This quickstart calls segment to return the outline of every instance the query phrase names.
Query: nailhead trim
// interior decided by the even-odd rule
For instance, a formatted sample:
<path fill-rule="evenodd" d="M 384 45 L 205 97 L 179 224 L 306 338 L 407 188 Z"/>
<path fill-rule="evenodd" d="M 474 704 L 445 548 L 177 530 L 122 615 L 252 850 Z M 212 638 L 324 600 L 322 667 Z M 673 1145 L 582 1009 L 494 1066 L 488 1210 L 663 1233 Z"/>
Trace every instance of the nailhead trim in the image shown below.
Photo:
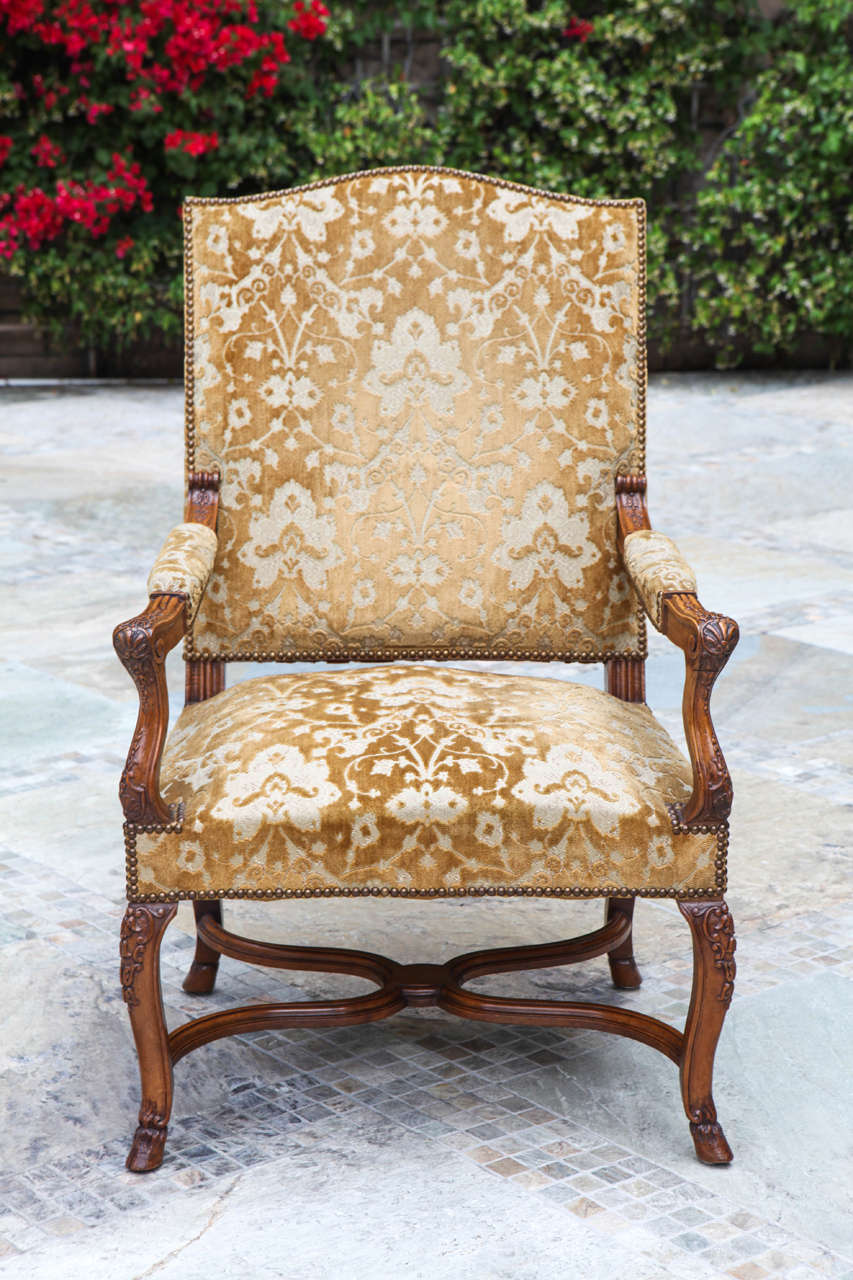
<path fill-rule="evenodd" d="M 281 650 L 274 651 L 254 650 L 227 650 L 195 649 L 189 636 L 185 644 L 184 659 L 190 661 L 248 661 L 268 663 L 323 662 L 333 663 L 438 660 L 562 661 L 568 663 L 592 664 L 620 658 L 644 661 L 648 653 L 644 626 L 641 635 L 642 643 L 638 649 L 583 652 L 528 649 L 513 650 L 502 648 L 466 649 L 443 646 L 434 648 L 352 649 L 309 650 L 305 651 Z"/>
<path fill-rule="evenodd" d="M 726 855 L 728 844 L 728 824 L 691 828 L 692 832 L 716 833 L 717 855 L 714 862 L 715 882 L 711 889 L 628 888 L 621 886 L 606 886 L 599 888 L 569 888 L 522 886 L 473 886 L 461 889 L 437 888 L 419 890 L 391 887 L 363 887 L 350 889 L 326 886 L 321 888 L 248 890 L 232 889 L 177 890 L 155 894 L 139 894 L 136 837 L 137 832 L 181 833 L 183 814 L 181 809 L 180 821 L 164 826 L 143 826 L 124 822 L 127 874 L 127 896 L 129 901 L 152 903 L 215 899 L 277 900 L 281 899 L 385 897 L 423 899 L 477 897 L 532 897 L 586 899 L 606 897 L 623 897 L 701 899 L 717 897 L 726 890 Z"/>
<path fill-rule="evenodd" d="M 645 476 L 646 468 L 646 413 L 648 376 L 647 359 L 647 329 L 646 306 L 647 282 L 646 221 L 646 209 L 644 201 L 638 201 L 638 250 L 639 268 L 638 289 L 639 297 L 637 371 L 637 445 L 639 453 L 640 465 L 634 469 L 639 473 Z"/>

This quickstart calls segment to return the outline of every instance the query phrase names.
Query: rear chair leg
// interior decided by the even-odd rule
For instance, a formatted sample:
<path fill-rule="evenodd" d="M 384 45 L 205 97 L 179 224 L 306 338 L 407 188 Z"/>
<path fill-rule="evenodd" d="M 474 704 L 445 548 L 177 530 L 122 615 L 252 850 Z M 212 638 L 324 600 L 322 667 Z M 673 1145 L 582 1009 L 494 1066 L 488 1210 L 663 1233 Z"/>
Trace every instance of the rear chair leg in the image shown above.
<path fill-rule="evenodd" d="M 621 989 L 635 989 L 641 985 L 642 979 L 634 959 L 632 932 L 629 933 L 625 940 L 607 954 L 614 986 Z M 606 902 L 605 923 L 609 923 L 617 915 L 626 916 L 632 922 L 635 900 L 632 896 L 624 898 L 608 898 Z"/>
<path fill-rule="evenodd" d="M 685 1029 L 680 1074 L 683 1101 L 698 1158 L 707 1164 L 728 1164 L 733 1156 L 717 1117 L 712 1091 L 712 1080 L 715 1051 L 725 1016 L 731 1002 L 736 970 L 734 924 L 726 902 L 720 899 L 715 901 L 679 900 L 677 906 L 690 925 L 693 939 L 694 967 L 693 988 Z"/>
<path fill-rule="evenodd" d="M 177 904 L 129 904 L 122 923 L 120 948 L 122 993 L 128 1008 L 138 1056 L 142 1096 L 138 1126 L 126 1164 L 130 1171 L 143 1172 L 156 1169 L 162 1162 L 172 1101 L 172 1067 L 162 1001 L 159 965 L 160 944 L 166 928 L 176 913 Z"/>
<path fill-rule="evenodd" d="M 210 994 L 214 989 L 221 954 L 197 937 L 195 956 L 188 973 L 183 983 L 183 991 L 196 995 Z M 193 902 L 194 912 L 197 926 L 204 916 L 210 916 L 221 926 L 222 916 L 221 902 L 217 900 L 198 900 Z"/>

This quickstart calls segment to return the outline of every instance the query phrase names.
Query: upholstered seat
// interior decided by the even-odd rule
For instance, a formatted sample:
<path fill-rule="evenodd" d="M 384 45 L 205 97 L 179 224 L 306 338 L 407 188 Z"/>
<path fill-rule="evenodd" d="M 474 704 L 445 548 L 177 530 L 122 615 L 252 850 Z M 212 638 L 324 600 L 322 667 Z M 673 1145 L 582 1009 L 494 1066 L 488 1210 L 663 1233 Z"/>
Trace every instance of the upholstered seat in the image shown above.
<path fill-rule="evenodd" d="M 460 1016 L 488 1021 L 599 1028 L 646 1042 L 679 1063 L 684 1104 L 700 1159 L 719 1164 L 731 1158 L 710 1094 L 714 1047 L 732 991 L 734 935 L 724 894 L 731 783 L 710 717 L 710 689 L 737 641 L 737 625 L 698 603 L 695 576 L 672 540 L 652 530 L 645 505 L 645 218 L 642 200 L 575 198 L 476 175 L 417 166 L 347 175 L 287 192 L 185 200 L 186 520 L 170 532 L 149 576 L 146 610 L 115 630 L 115 647 L 139 689 L 139 716 L 121 782 L 129 903 L 122 931 L 122 982 L 139 1054 L 143 1099 L 129 1167 L 144 1172 L 161 1163 L 172 1096 L 172 1066 L 194 1047 L 239 1031 L 375 1021 L 410 1005 L 435 1005 Z M 364 895 L 366 912 L 382 912 L 379 896 L 452 897 L 467 894 L 605 898 L 604 924 L 579 938 L 407 966 L 367 952 L 261 943 L 224 928 L 223 899 Z M 674 898 L 694 934 L 694 991 L 684 1032 L 621 1006 L 499 997 L 462 989 L 475 975 L 607 957 L 615 986 L 638 987 L 631 932 L 635 898 Z M 198 938 L 184 990 L 200 996 L 212 991 L 221 954 L 270 967 L 357 974 L 380 987 L 368 996 L 218 1010 L 167 1032 L 159 984 L 159 942 L 181 899 L 192 899 Z M 645 704 L 646 620 L 685 653 L 683 720 L 689 763 Z M 483 669 L 505 662 L 603 663 L 605 689 Z M 254 678 L 225 691 L 226 665 L 247 662 L 392 664 Z M 165 655 L 183 638 L 187 705 L 169 736 Z"/>
<path fill-rule="evenodd" d="M 380 892 L 444 894 L 477 891 L 552 894 L 681 892 L 714 890 L 718 835 L 674 831 L 667 805 L 687 800 L 691 789 L 691 767 L 644 704 L 628 703 L 586 686 L 560 681 L 419 665 L 258 677 L 183 710 L 164 752 L 160 781 L 164 798 L 182 812 L 179 831 L 137 834 L 134 848 L 139 896 L 177 892 L 199 896 Z"/>

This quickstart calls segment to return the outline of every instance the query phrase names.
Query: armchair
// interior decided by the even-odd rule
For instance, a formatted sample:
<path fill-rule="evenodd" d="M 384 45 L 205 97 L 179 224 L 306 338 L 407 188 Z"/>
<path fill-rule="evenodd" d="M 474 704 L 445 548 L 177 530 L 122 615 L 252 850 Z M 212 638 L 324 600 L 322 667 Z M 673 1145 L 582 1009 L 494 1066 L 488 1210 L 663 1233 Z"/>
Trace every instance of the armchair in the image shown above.
<path fill-rule="evenodd" d="M 446 169 L 410 167 L 361 173 L 261 197 L 185 201 L 187 510 L 153 567 L 146 610 L 115 630 L 114 646 L 139 690 L 139 716 L 119 789 L 125 817 L 128 904 L 121 935 L 121 980 L 138 1052 L 143 1100 L 127 1167 L 146 1172 L 162 1162 L 171 1105 L 173 1065 L 201 1043 L 250 1030 L 377 1021 L 405 1007 L 433 1005 L 471 1020 L 601 1029 L 642 1041 L 675 1061 L 697 1157 L 712 1164 L 732 1159 L 712 1098 L 713 1055 L 734 985 L 734 931 L 724 896 L 731 783 L 709 714 L 710 689 L 737 641 L 737 624 L 700 606 L 694 576 L 672 541 L 651 530 L 645 504 L 644 206 L 640 200 L 583 200 Z M 575 940 L 472 952 L 438 964 L 404 965 L 372 952 L 255 942 L 223 927 L 223 899 L 358 896 L 604 898 L 604 925 Z M 641 984 L 631 945 L 635 898 L 674 898 L 692 931 L 695 980 L 684 1031 L 619 1006 L 479 995 L 464 985 L 477 976 L 607 957 L 616 988 Z M 233 1008 L 166 1030 L 159 984 L 159 943 L 181 900 L 193 901 L 198 943 L 184 989 L 201 997 L 213 989 L 221 954 L 275 968 L 354 973 L 377 984 L 370 996 Z M 689 763 L 644 703 L 645 616 L 685 654 L 684 724 Z M 604 663 L 606 692 L 567 682 L 464 668 L 471 659 Z M 225 691 L 225 663 L 236 661 L 357 663 L 369 666 L 253 678 Z M 183 637 L 187 703 L 169 737 L 164 657 Z"/>

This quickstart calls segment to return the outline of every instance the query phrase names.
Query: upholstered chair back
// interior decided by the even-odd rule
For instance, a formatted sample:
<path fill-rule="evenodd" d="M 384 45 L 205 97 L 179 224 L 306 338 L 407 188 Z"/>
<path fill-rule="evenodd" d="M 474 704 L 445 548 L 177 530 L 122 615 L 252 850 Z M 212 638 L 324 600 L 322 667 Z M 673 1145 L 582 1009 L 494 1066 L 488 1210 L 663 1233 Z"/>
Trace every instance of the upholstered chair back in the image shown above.
<path fill-rule="evenodd" d="M 219 470 L 221 478 L 217 561 L 190 637 L 189 657 L 289 659 L 495 656 L 592 660 L 640 652 L 642 623 L 617 551 L 614 476 L 644 471 L 644 209 L 639 200 L 588 200 L 556 195 L 454 171 L 413 167 L 352 176 L 259 197 L 186 201 L 187 469 Z"/>

